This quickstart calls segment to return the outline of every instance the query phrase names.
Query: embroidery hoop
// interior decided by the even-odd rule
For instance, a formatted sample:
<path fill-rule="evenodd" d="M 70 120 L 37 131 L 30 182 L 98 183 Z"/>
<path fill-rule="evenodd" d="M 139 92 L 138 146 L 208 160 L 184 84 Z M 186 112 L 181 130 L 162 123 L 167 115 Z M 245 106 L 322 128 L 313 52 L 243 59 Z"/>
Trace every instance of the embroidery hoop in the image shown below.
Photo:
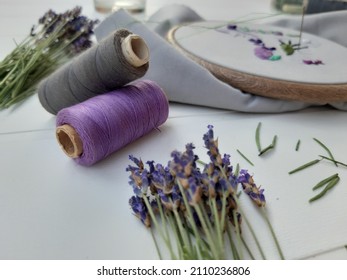
<path fill-rule="evenodd" d="M 291 56 L 287 56 L 280 46 L 280 40 L 287 43 L 290 39 L 293 44 L 299 42 L 299 31 L 266 25 L 248 24 L 236 24 L 241 29 L 248 28 L 250 32 L 238 32 L 228 29 L 226 22 L 208 21 L 176 26 L 168 32 L 168 41 L 176 48 L 196 62 L 207 69 L 220 80 L 240 90 L 258 95 L 285 100 L 301 101 L 319 104 L 334 102 L 347 102 L 347 74 L 342 70 L 347 64 L 347 48 L 326 39 L 303 32 L 301 36 L 301 47 L 308 47 L 297 51 Z M 267 47 L 276 47 L 276 54 L 281 55 L 281 59 L 277 61 L 263 60 L 254 55 L 255 45 L 248 40 L 253 36 L 260 38 Z M 303 63 L 303 59 L 315 61 L 320 60 L 325 64 L 315 65 L 307 65 Z M 280 33 L 284 36 L 274 35 Z"/>

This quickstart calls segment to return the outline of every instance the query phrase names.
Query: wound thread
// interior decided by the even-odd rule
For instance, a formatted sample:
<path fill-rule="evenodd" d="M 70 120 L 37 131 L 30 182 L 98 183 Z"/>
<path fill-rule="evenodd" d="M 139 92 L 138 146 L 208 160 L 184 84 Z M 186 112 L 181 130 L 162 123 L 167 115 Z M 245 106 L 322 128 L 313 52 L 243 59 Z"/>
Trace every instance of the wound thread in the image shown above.
<path fill-rule="evenodd" d="M 147 45 L 142 38 L 125 29 L 120 29 L 103 40 L 77 57 L 69 63 L 61 67 L 40 83 L 38 90 L 39 99 L 43 107 L 50 113 L 55 114 L 62 109 L 77 104 L 100 94 L 114 90 L 144 76 L 148 69 L 149 65 L 149 53 Z"/>
<path fill-rule="evenodd" d="M 167 120 L 169 111 L 169 104 L 166 96 L 162 89 L 155 82 L 147 80 L 139 80 L 117 90 L 94 97 L 76 105 L 63 109 L 58 113 L 56 122 L 57 126 L 56 132 L 58 142 L 68 156 L 72 157 L 78 163 L 82 165 L 88 166 L 92 165 L 139 138 L 145 135 L 162 124 Z M 74 139 L 81 139 L 82 152 L 76 157 L 75 157 L 78 144 L 74 143 Z M 73 132 L 65 130 L 67 126 L 72 128 Z"/>

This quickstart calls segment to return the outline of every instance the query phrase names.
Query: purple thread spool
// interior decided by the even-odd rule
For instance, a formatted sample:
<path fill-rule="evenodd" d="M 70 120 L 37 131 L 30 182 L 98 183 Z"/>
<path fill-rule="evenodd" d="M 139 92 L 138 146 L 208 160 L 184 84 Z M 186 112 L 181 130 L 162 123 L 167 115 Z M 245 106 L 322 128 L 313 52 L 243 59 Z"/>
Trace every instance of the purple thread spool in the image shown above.
<path fill-rule="evenodd" d="M 164 92 L 155 82 L 147 80 L 137 81 L 122 88 L 87 100 L 79 104 L 63 109 L 58 112 L 56 122 L 57 126 L 56 133 L 57 139 L 64 152 L 78 163 L 82 165 L 89 166 L 105 158 L 109 155 L 158 127 L 167 120 L 169 111 L 169 106 L 167 98 Z"/>

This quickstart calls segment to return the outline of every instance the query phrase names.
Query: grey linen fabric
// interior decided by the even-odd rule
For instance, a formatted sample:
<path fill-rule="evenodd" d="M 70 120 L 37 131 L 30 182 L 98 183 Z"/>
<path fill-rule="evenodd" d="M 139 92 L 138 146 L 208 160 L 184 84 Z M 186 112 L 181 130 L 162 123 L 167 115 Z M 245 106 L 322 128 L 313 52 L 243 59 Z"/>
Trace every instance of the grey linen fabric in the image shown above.
<path fill-rule="evenodd" d="M 163 38 L 170 28 L 178 24 L 203 20 L 199 15 L 189 8 L 183 5 L 170 5 L 161 9 L 153 15 L 145 22 L 138 21 L 123 10 L 118 11 L 106 18 L 96 29 L 95 33 L 98 41 L 116 29 L 125 28 L 136 34 L 140 35 L 148 44 L 150 51 L 150 66 L 144 78 L 156 81 L 167 94 L 170 101 L 176 102 L 245 112 L 276 113 L 300 110 L 315 105 L 307 103 L 279 100 L 255 95 L 243 92 L 217 79 L 207 70 L 177 51 Z M 316 15 L 305 16 L 305 31 L 330 39 L 347 46 L 347 38 L 346 34 L 347 12 L 334 12 Z M 295 29 L 300 29 L 301 17 L 284 17 L 280 18 L 265 23 Z M 328 104 L 342 110 L 347 110 L 347 105 L 343 103 Z"/>

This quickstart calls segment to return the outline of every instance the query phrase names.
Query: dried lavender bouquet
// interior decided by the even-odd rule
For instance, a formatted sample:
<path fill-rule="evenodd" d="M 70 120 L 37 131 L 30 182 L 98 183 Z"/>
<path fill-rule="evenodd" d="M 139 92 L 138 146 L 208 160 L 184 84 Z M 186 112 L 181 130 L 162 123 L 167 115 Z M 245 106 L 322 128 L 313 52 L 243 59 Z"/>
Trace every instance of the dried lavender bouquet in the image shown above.
<path fill-rule="evenodd" d="M 133 188 L 134 194 L 129 201 L 132 211 L 142 222 L 148 228 L 155 229 L 157 234 L 153 234 L 154 241 L 160 258 L 164 257 L 156 236 L 160 236 L 172 259 L 244 259 L 244 252 L 247 253 L 247 258 L 253 259 L 255 255 L 249 247 L 242 233 L 246 224 L 257 245 L 258 254 L 265 260 L 266 257 L 254 230 L 246 217 L 246 213 L 240 207 L 238 186 L 242 186 L 243 190 L 261 211 L 276 246 L 280 258 L 285 259 L 280 246 L 270 222 L 264 210 L 266 202 L 263 190 L 254 183 L 253 178 L 246 170 L 231 166 L 230 161 L 230 156 L 226 154 L 222 156 L 219 151 L 218 140 L 214 138 L 213 126 L 209 125 L 207 133 L 202 137 L 210 159 L 210 163 L 201 163 L 195 153 L 193 144 L 187 144 L 184 152 L 173 151 L 167 167 L 147 160 L 148 170 L 140 159 L 130 156 L 135 165 L 129 165 L 127 169 L 130 173 L 130 184 Z M 203 164 L 203 169 L 198 168 L 198 164 Z"/>
<path fill-rule="evenodd" d="M 8 107 L 23 100 L 34 93 L 39 82 L 72 57 L 90 47 L 92 43 L 91 38 L 94 27 L 98 22 L 95 20 L 91 20 L 81 14 L 81 7 L 76 7 L 61 14 L 58 14 L 51 10 L 45 13 L 39 20 L 37 25 L 32 27 L 30 33 L 21 43 L 17 44 L 13 51 L 4 58 L 0 63 L 0 110 Z"/>

